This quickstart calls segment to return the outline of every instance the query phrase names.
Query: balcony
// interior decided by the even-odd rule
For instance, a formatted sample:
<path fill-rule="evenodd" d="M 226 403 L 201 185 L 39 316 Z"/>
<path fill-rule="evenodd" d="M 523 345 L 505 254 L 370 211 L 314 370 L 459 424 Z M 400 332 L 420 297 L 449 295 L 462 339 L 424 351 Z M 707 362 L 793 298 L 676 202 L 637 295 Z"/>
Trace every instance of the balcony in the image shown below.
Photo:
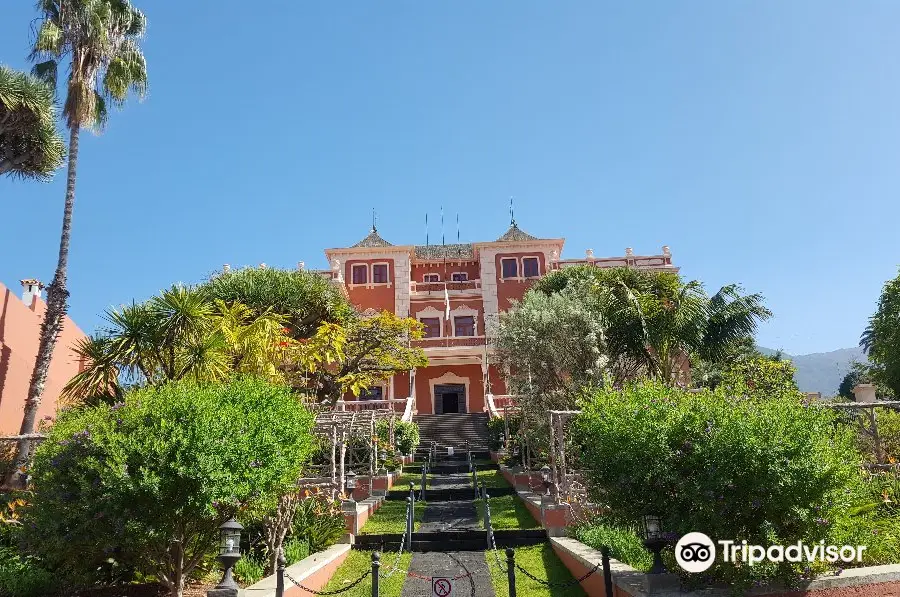
<path fill-rule="evenodd" d="M 477 280 L 437 282 L 410 282 L 410 289 L 411 294 L 443 293 L 445 289 L 450 293 L 480 291 L 481 289 L 481 279 L 475 279 Z"/>
<path fill-rule="evenodd" d="M 447 337 L 425 338 L 412 341 L 412 346 L 425 349 L 432 348 L 469 347 L 483 346 L 485 343 L 485 336 L 467 336 L 465 337 Z"/>

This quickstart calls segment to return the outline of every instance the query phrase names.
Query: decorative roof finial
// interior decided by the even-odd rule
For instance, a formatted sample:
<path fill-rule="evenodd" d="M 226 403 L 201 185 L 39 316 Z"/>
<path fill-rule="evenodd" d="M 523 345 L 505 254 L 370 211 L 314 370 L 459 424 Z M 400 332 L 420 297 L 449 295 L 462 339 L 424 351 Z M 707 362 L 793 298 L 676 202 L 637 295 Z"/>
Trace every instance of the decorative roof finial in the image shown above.
<path fill-rule="evenodd" d="M 372 227 L 371 231 L 373 232 L 377 232 L 377 216 L 375 208 L 373 208 L 372 211 Z"/>
<path fill-rule="evenodd" d="M 517 227 L 517 224 L 514 215 L 513 196 L 510 196 L 510 204 L 509 208 L 510 216 L 510 223 L 511 227 Z"/>

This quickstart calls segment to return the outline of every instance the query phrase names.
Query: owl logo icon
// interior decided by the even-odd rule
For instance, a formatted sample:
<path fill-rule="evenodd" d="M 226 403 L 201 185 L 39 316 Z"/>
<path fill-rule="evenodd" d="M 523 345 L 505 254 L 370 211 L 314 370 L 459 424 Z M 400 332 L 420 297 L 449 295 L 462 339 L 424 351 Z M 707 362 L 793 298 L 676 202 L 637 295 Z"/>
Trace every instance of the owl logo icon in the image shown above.
<path fill-rule="evenodd" d="M 696 573 L 705 571 L 711 567 L 715 559 L 715 547 L 714 543 L 707 535 L 697 532 L 692 532 L 683 536 L 677 543 L 675 547 L 675 557 L 677 562 L 681 568 L 688 572 Z"/>

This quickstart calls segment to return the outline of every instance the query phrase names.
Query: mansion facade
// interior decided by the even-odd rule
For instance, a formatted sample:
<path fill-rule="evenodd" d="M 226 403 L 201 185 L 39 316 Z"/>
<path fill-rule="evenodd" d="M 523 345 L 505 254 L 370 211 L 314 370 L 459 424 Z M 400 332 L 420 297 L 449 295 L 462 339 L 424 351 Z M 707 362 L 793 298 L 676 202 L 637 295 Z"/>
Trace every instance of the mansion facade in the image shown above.
<path fill-rule="evenodd" d="M 502 395 L 507 393 L 502 367 L 497 362 L 490 341 L 502 312 L 519 300 L 536 280 L 554 270 L 579 265 L 608 268 L 625 267 L 677 272 L 667 246 L 658 255 L 636 256 L 629 247 L 621 257 L 596 258 L 589 249 L 582 259 L 562 259 L 564 238 L 539 239 L 521 230 L 513 220 L 508 230 L 495 241 L 433 245 L 394 245 L 382 238 L 374 226 L 367 237 L 350 247 L 324 250 L 332 269 L 320 272 L 341 286 L 351 302 L 361 312 L 390 311 L 398 316 L 415 318 L 423 324 L 426 337 L 413 343 L 424 349 L 429 365 L 407 373 L 397 374 L 381 387 L 372 388 L 358 399 L 391 399 L 413 397 L 418 414 L 432 414 L 484 411 L 486 394 Z"/>

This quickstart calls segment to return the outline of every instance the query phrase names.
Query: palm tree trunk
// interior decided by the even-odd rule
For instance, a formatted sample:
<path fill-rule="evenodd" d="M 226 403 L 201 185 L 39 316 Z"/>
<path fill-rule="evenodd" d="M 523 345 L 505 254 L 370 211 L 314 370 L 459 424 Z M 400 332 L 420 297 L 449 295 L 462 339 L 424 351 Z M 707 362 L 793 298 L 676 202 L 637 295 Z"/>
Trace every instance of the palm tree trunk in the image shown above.
<path fill-rule="evenodd" d="M 52 283 L 48 286 L 46 310 L 40 333 L 40 343 L 25 405 L 20 435 L 33 433 L 38 410 L 52 357 L 67 309 L 68 291 L 66 285 L 68 258 L 75 193 L 80 127 L 76 124 L 71 128 L 70 132 L 67 183 L 64 212 L 57 268 Z M 8 473 L 6 485 L 13 487 L 24 488 L 27 468 L 30 460 L 31 444 L 28 440 L 19 440 L 12 468 Z"/>

